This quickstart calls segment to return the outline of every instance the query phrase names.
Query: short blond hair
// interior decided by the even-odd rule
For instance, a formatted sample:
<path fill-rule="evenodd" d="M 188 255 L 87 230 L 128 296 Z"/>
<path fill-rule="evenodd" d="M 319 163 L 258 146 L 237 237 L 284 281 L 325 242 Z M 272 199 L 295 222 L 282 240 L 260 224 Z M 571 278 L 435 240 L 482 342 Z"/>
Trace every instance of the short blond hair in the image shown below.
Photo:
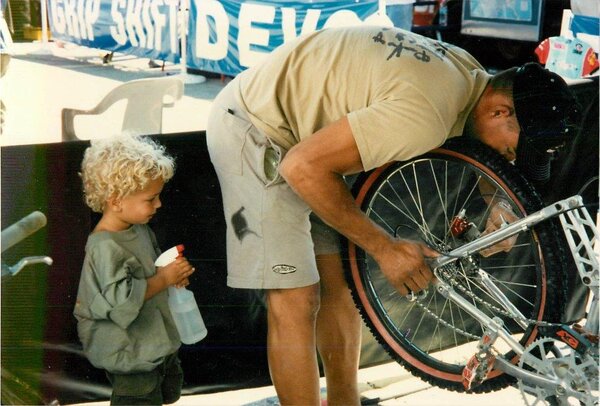
<path fill-rule="evenodd" d="M 134 192 L 143 189 L 151 181 L 160 178 L 166 183 L 173 177 L 175 169 L 174 158 L 167 154 L 164 147 L 151 139 L 147 137 L 127 135 L 122 135 L 90 141 L 92 145 L 86 149 L 82 162 L 80 175 L 83 183 L 84 199 L 87 205 L 95 212 L 102 212 L 106 203 L 109 198 L 122 198 Z"/>

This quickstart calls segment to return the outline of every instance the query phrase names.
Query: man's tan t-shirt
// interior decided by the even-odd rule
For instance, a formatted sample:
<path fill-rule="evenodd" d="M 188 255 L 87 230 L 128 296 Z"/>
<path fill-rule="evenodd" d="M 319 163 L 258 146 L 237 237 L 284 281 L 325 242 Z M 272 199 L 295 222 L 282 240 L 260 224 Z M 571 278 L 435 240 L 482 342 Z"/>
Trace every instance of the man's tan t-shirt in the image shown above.
<path fill-rule="evenodd" d="M 468 115 L 482 93 L 490 77 L 476 60 L 464 50 L 399 29 L 368 26 L 323 29 L 300 38 L 277 49 L 261 64 L 239 74 L 241 100 L 253 124 L 281 147 L 288 149 L 334 121 L 347 116 L 360 154 L 364 170 L 369 170 L 394 160 L 405 160 L 429 151 L 441 145 L 449 137 L 461 135 Z"/>

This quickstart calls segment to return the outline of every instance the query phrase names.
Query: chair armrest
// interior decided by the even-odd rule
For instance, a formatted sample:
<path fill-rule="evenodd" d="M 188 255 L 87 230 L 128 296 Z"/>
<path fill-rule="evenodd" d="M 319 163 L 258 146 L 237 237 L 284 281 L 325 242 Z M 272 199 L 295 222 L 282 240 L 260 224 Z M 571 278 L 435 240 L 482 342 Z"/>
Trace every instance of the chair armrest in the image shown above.
<path fill-rule="evenodd" d="M 74 116 L 81 114 L 88 114 L 89 111 L 70 108 L 63 108 L 61 112 L 62 124 L 62 141 L 72 141 L 79 140 L 75 133 L 74 126 Z"/>

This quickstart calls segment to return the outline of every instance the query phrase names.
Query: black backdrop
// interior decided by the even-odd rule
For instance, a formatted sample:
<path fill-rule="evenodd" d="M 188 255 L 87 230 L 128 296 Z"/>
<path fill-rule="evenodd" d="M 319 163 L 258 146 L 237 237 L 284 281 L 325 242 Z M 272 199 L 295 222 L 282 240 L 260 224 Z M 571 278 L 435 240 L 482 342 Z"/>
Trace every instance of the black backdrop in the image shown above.
<path fill-rule="evenodd" d="M 87 236 L 99 217 L 84 205 L 78 172 L 84 150 L 90 143 L 83 141 L 63 143 L 2 148 L 2 223 L 3 229 L 36 209 L 46 213 L 48 225 L 3 254 L 3 262 L 10 265 L 25 255 L 50 255 L 54 261 L 53 266 L 35 265 L 2 282 L 2 403 L 30 404 L 57 400 L 62 404 L 108 398 L 110 392 L 108 383 L 102 372 L 92 367 L 81 353 L 76 331 L 76 322 L 72 315 Z M 157 137 L 176 158 L 176 176 L 166 185 L 161 198 L 163 206 L 150 224 L 163 250 L 177 244 L 185 244 L 185 255 L 197 269 L 188 288 L 194 292 L 209 332 L 208 337 L 195 345 L 183 345 L 180 352 L 185 375 L 184 393 L 197 393 L 270 384 L 265 349 L 266 328 L 264 308 L 258 291 L 231 289 L 226 286 L 225 232 L 218 181 L 209 160 L 203 133 L 188 133 Z"/>

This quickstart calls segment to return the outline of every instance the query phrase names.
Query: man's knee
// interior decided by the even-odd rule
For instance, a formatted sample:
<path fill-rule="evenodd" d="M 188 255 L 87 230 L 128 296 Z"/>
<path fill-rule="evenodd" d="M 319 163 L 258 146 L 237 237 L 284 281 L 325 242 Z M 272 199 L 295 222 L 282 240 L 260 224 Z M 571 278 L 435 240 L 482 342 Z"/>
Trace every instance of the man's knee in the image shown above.
<path fill-rule="evenodd" d="M 293 323 L 304 320 L 315 320 L 320 307 L 319 285 L 315 284 L 307 287 L 288 289 L 272 289 L 267 291 L 267 307 L 270 319 L 275 322 L 289 322 Z"/>

